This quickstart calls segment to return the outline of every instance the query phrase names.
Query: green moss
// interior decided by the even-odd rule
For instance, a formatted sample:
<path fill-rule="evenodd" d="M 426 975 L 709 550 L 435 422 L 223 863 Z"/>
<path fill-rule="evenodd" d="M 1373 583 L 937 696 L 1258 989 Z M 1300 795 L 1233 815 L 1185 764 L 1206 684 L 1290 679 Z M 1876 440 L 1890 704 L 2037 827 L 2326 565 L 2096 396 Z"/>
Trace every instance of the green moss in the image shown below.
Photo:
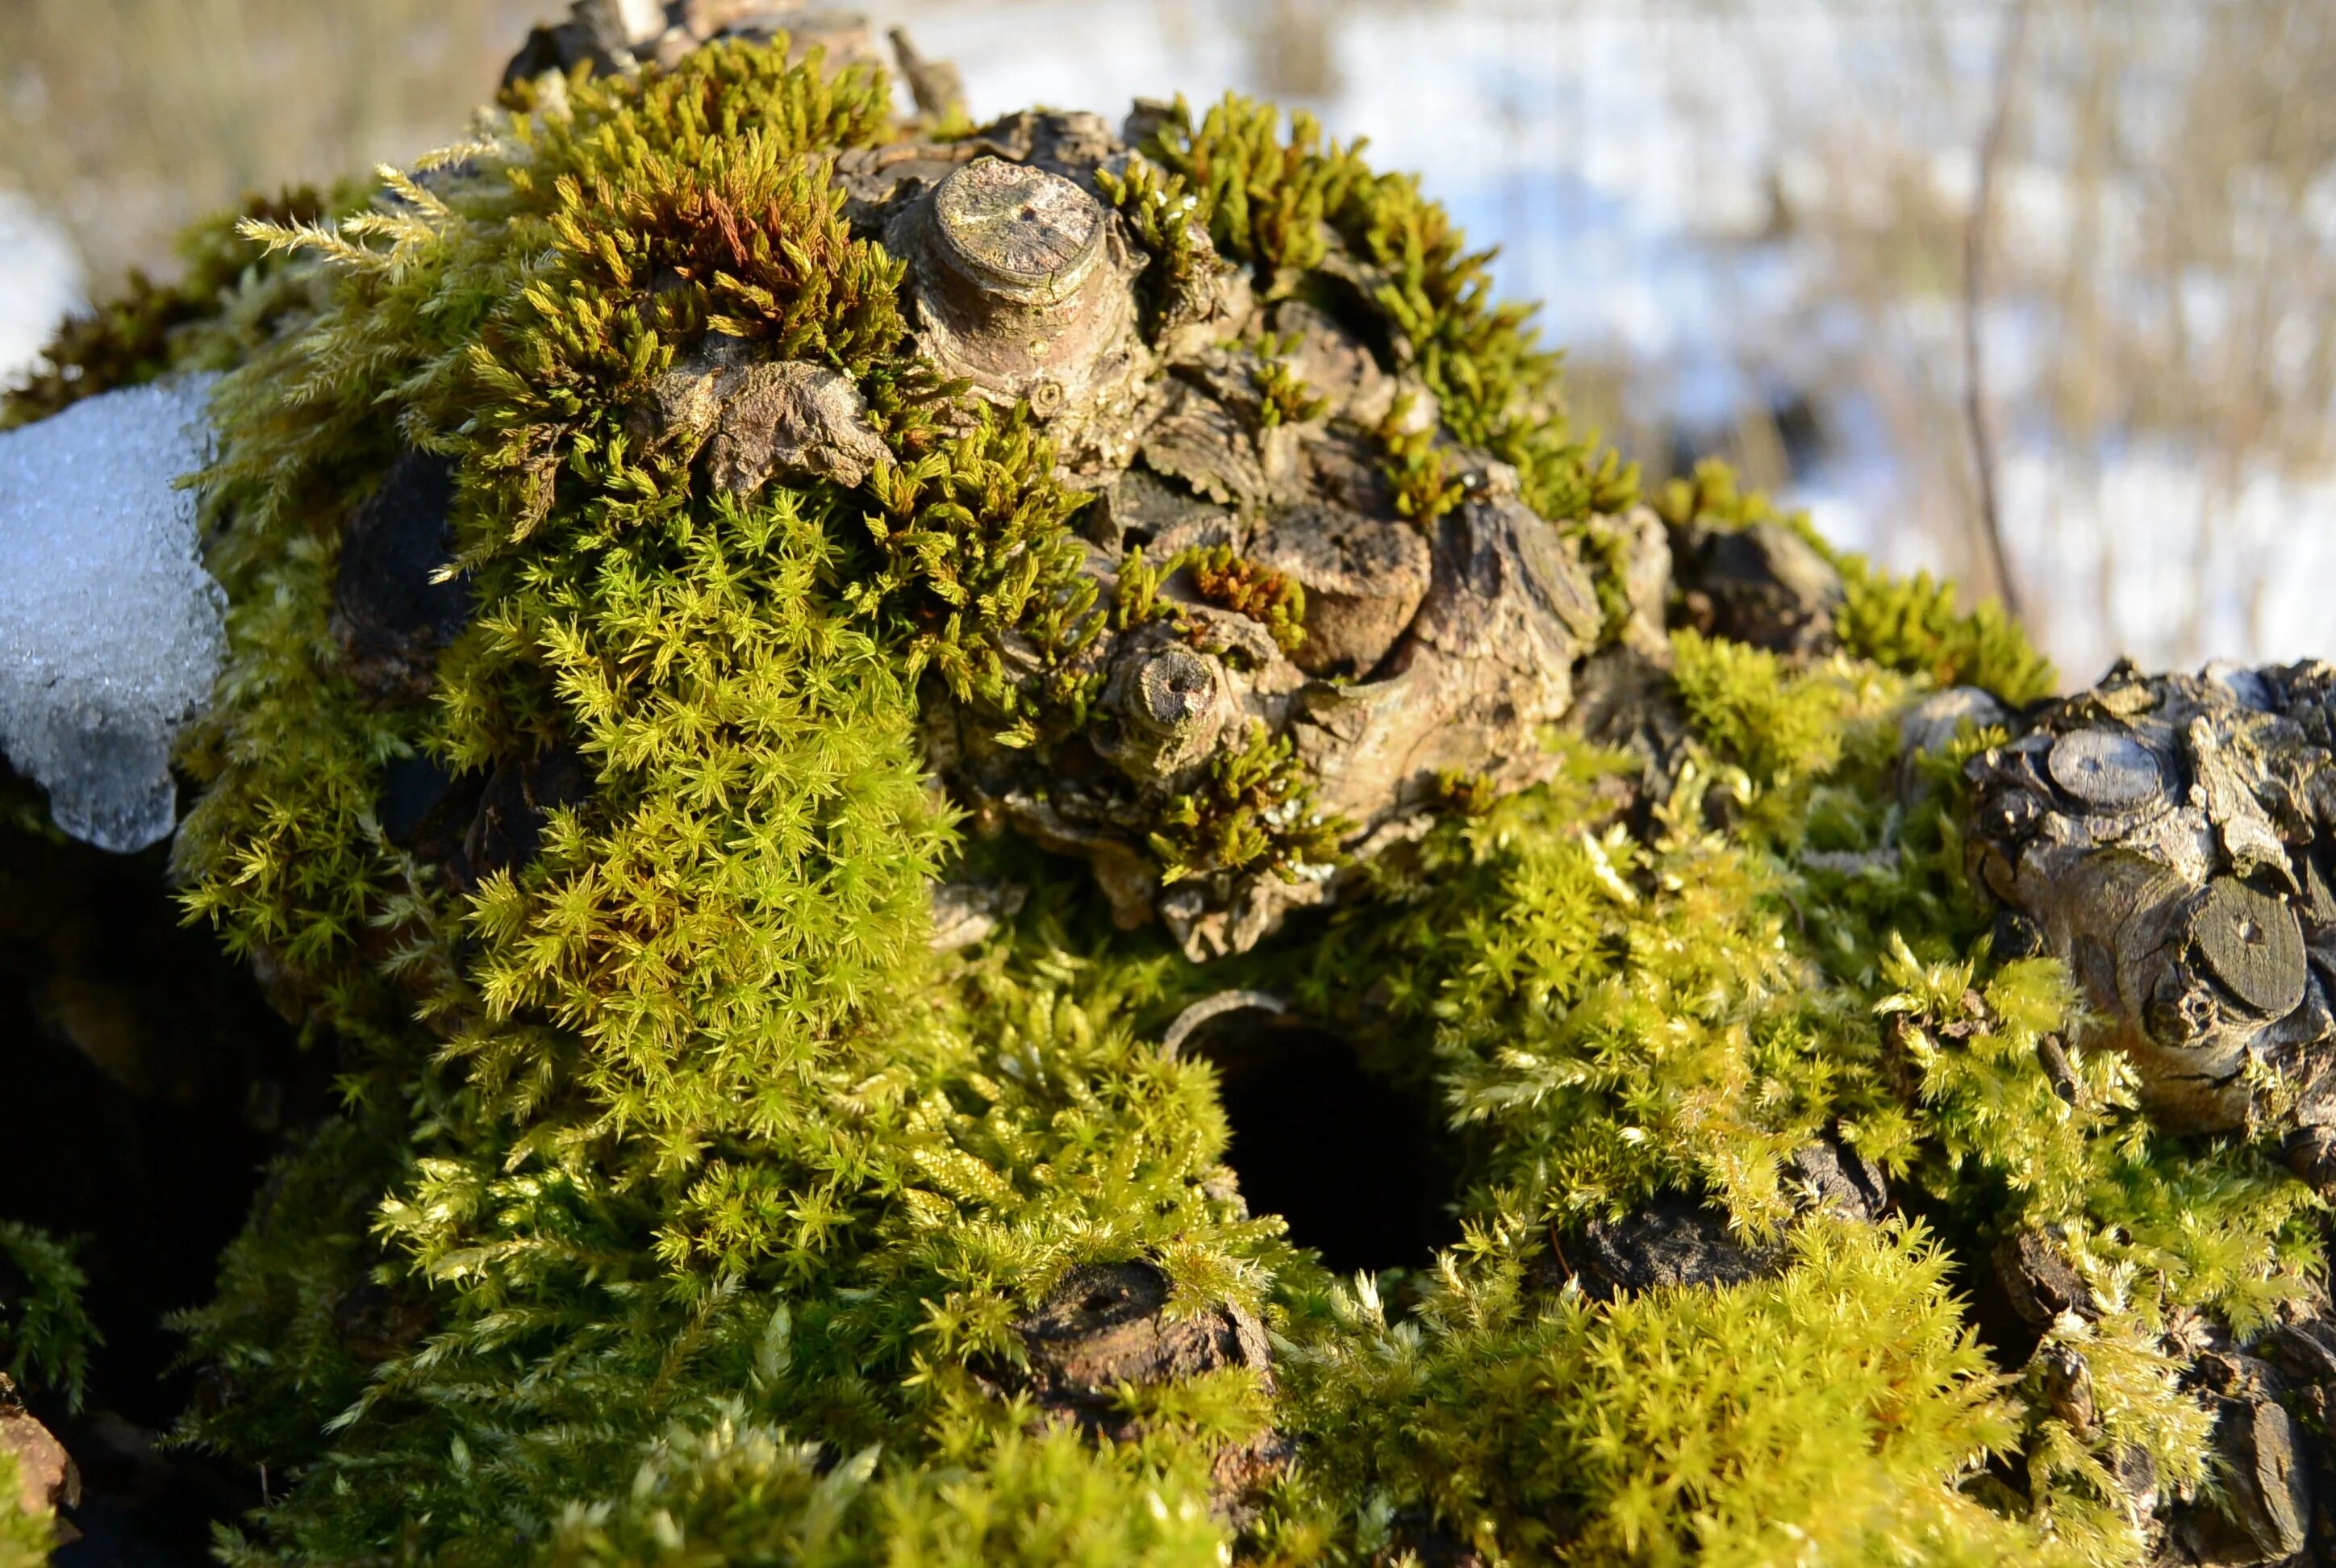
<path fill-rule="evenodd" d="M 1491 811 L 1500 798 L 1497 784 L 1488 774 L 1441 768 L 1436 774 L 1436 788 L 1438 800 L 1445 809 L 1464 816 L 1484 816 Z"/>
<path fill-rule="evenodd" d="M 1937 687 L 1964 685 L 1981 687 L 2017 708 L 2050 695 L 2058 688 L 2058 674 L 1996 600 L 1987 600 L 1968 616 L 1959 610 L 1955 588 L 1922 571 L 1910 580 L 1882 572 L 1863 556 L 1836 549 L 1815 531 L 1806 513 L 1779 514 L 1764 492 L 1742 490 L 1731 467 L 1718 459 L 1699 461 L 1691 477 L 1669 480 L 1653 500 L 1659 514 L 1676 528 L 1692 522 L 1731 529 L 1770 521 L 1793 528 L 1841 571 L 1844 593 L 1835 628 L 1844 648 L 1854 656 L 1903 674 L 1926 677 Z"/>
<path fill-rule="evenodd" d="M 2206 1481 L 2210 1413 L 2180 1386 L 2181 1364 L 2167 1351 L 2156 1326 L 2122 1309 L 2093 1322 L 2068 1314 L 2049 1329 L 2020 1390 L 2029 1407 L 2022 1445 L 2037 1524 L 2072 1543 L 2087 1544 L 2095 1561 L 2147 1561 L 2152 1546 L 2114 1467 L 2122 1459 L 2129 1471 L 2136 1453 L 2146 1457 L 2164 1495 L 2191 1495 Z M 2091 1430 L 2080 1432 L 2052 1409 L 2045 1368 L 2053 1354 L 2066 1350 L 2081 1357 L 2088 1376 L 2095 1415 Z"/>
<path fill-rule="evenodd" d="M 1194 206 L 1183 176 L 1167 173 L 1148 160 L 1136 159 L 1123 170 L 1099 169 L 1095 175 L 1098 190 L 1127 222 L 1146 259 L 1136 286 L 1147 331 L 1155 333 L 1172 311 L 1209 282 L 1219 262 L 1205 223 L 1190 220 Z"/>
<path fill-rule="evenodd" d="M 80 1300 L 86 1281 L 69 1247 L 29 1225 L 0 1220 L 0 1375 L 19 1387 L 58 1393 L 68 1409 L 78 1409 L 85 1389 L 90 1349 L 102 1342 Z"/>
<path fill-rule="evenodd" d="M 1336 909 L 1205 969 L 1148 932 L 1109 932 L 1082 875 L 1029 852 L 965 842 L 918 749 L 937 713 L 1059 761 L 1095 693 L 1091 638 L 1176 615 L 1169 575 L 1295 645 L 1304 609 L 1294 586 L 1226 550 L 1124 561 L 1109 604 L 1095 598 L 1054 453 L 1027 413 L 978 407 L 909 355 L 899 261 L 845 224 L 829 161 L 894 136 L 883 79 L 732 43 L 635 77 L 571 83 L 569 113 L 513 114 L 343 221 L 250 225 L 273 283 L 317 314 L 235 346 L 206 493 L 212 566 L 229 593 L 229 673 L 182 759 L 202 790 L 176 849 L 190 910 L 258 964 L 343 1063 L 344 1112 L 287 1154 L 187 1333 L 228 1397 L 183 1432 L 289 1482 L 230 1560 L 1002 1562 L 1364 1562 L 1441 1532 L 1504 1562 L 2137 1561 L 2143 1547 L 2105 1469 L 2124 1444 L 2152 1455 L 2164 1498 L 2202 1483 L 2204 1424 L 2161 1335 L 2183 1313 L 2253 1333 L 2321 1268 L 2316 1201 L 2253 1149 L 2161 1137 L 2054 964 L 1995 959 L 1962 869 L 1954 756 L 1921 765 L 1932 793 L 1897 803 L 1897 718 L 1929 683 L 1972 680 L 2018 700 L 2050 678 L 2007 624 L 1845 560 L 1841 657 L 1803 663 L 1686 631 L 1672 645 L 1687 765 L 1651 800 L 1638 765 L 1570 741 L 1553 783 L 1504 799 L 1481 777 L 1439 780 L 1440 821 L 1358 867 Z M 1150 258 L 1143 290 L 1155 322 L 1225 256 L 1271 296 L 1338 286 L 1377 312 L 1397 364 L 1438 401 L 1439 433 L 1380 433 L 1400 503 L 1423 524 L 1455 502 L 1458 447 L 1516 465 L 1530 503 L 1588 544 L 1614 637 L 1624 541 L 1595 519 L 1633 502 L 1636 472 L 1567 430 L 1556 365 L 1439 208 L 1298 119 L 1231 98 L 1197 122 L 1181 107 L 1108 191 Z M 1155 1045 L 1182 1008 L 1238 987 L 1270 989 L 1440 1108 L 1465 1238 L 1426 1269 L 1343 1289 L 1238 1194 L 1215 1066 Z M 852 377 L 890 452 L 867 482 L 717 495 L 637 417 L 657 380 L 717 332 Z M 1079 1265 L 1142 1259 L 1166 1274 L 1172 1319 L 1232 1306 L 1265 1314 L 1282 1348 L 1274 1384 L 1245 1366 L 1116 1391 L 1126 1441 L 1083 1439 L 1017 1392 L 1017 1320 Z M 350 679 L 330 618 L 343 523 L 401 452 L 452 460 L 459 562 L 477 612 L 420 700 L 369 696 Z M 1339 842 L 1291 748 L 1257 730 L 1150 825 L 1163 878 L 1329 874 Z M 1952 1273 L 2015 1226 L 2050 1223 L 2112 1309 L 2050 1331 L 2094 1365 L 2098 1428 L 2058 1426 L 2039 1368 L 1988 1365 Z M 1548 1283 L 1552 1242 L 1665 1192 L 1708 1201 L 1779 1260 L 1773 1278 L 1596 1302 Z M 383 832 L 384 772 L 419 755 L 473 780 L 572 757 L 586 782 L 525 852 L 460 882 Z M 1879 1159 L 1940 1230 L 1798 1217 L 1788 1161 L 1821 1135 Z M 929 950 L 930 879 L 998 866 L 1036 885 L 1025 914 L 955 959 Z M 1299 1452 L 1240 1529 L 1211 1512 L 1213 1468 L 1275 1430 Z M 1716 468 L 1655 498 L 1673 523 L 1772 516 Z M 1265 345 L 1254 373 L 1268 422 L 1317 418 L 1319 405 Z"/>
<path fill-rule="evenodd" d="M 1838 760 L 1843 738 L 1844 684 L 1823 672 L 1794 672 L 1775 654 L 1685 629 L 1673 636 L 1674 676 L 1681 700 L 1700 735 L 1724 757 L 1743 766 L 1758 787 L 1774 788 L 1825 773 Z"/>
<path fill-rule="evenodd" d="M 1531 307 L 1493 299 L 1488 252 L 1471 252 L 1444 208 L 1423 196 L 1416 177 L 1372 172 L 1360 160 L 1361 144 L 1325 143 L 1319 122 L 1302 111 L 1292 115 L 1285 140 L 1278 109 L 1229 93 L 1196 123 L 1182 97 L 1143 151 L 1172 177 L 1119 187 L 1159 230 L 1172 223 L 1163 209 L 1206 225 L 1217 251 L 1256 267 L 1271 294 L 1290 291 L 1306 270 L 1325 264 L 1333 235 L 1361 268 L 1363 287 L 1398 344 L 1398 356 L 1438 399 L 1440 417 L 1455 439 L 1517 467 L 1528 505 L 1559 524 L 1626 508 L 1637 492 L 1636 468 L 1567 431 L 1556 355 L 1541 347 L 1528 326 Z M 1427 521 L 1436 510 L 1424 488 L 1408 514 Z"/>
<path fill-rule="evenodd" d="M 1257 721 L 1241 749 L 1222 748 L 1211 755 L 1201 789 L 1172 800 L 1152 841 L 1168 882 L 1220 873 L 1269 872 L 1289 880 L 1338 864 L 1339 842 L 1348 824 L 1324 816 L 1314 805 L 1312 784 L 1296 760 L 1290 738 L 1275 738 Z"/>
<path fill-rule="evenodd" d="M 1598 1305 L 1572 1291 L 1552 1300 L 1523 1292 L 1514 1260 L 1444 1268 L 1410 1319 L 1392 1323 L 1374 1292 L 1329 1291 L 1290 1377 L 1332 1454 L 1320 1481 L 1358 1495 L 1381 1540 L 1403 1511 L 1426 1506 L 1478 1551 L 1572 1563 L 2084 1561 L 2081 1553 L 2026 1522 L 1997 1515 L 1966 1493 L 1984 1459 L 2010 1449 L 2016 1417 L 1949 1290 L 1950 1260 L 1921 1229 L 1825 1223 L 1796 1233 L 1792 1266 L 1779 1279 L 1715 1289 L 1661 1290 Z"/>
<path fill-rule="evenodd" d="M 1697 522 L 1728 528 L 1744 528 L 1761 521 L 1784 521 L 1764 492 L 1743 490 L 1731 465 L 1715 457 L 1699 460 L 1689 475 L 1668 479 L 1650 498 L 1650 505 L 1674 529 Z"/>
<path fill-rule="evenodd" d="M 412 1182 L 410 1129 L 404 1105 L 363 1105 L 321 1125 L 274 1163 L 246 1229 L 224 1251 L 213 1300 L 173 1317 L 171 1326 L 187 1339 L 186 1361 L 204 1368 L 226 1397 L 200 1403 L 182 1418 L 179 1436 L 210 1450 L 288 1474 L 314 1462 L 326 1445 L 327 1426 L 359 1398 L 379 1362 L 418 1343 L 437 1316 L 427 1290 L 388 1258 L 371 1232 L 382 1194 Z"/>
<path fill-rule="evenodd" d="M 1928 677 L 1938 687 L 1966 685 L 1985 689 L 2017 707 L 2052 695 L 2059 687 L 2059 675 L 1994 599 L 1985 601 L 1968 616 L 1959 611 L 1953 585 L 1934 581 L 1926 571 L 1910 579 L 1889 578 L 1855 555 L 1842 555 L 1846 599 L 1838 623 L 1844 644 L 1859 655 L 1891 668 Z"/>
<path fill-rule="evenodd" d="M 861 518 L 878 555 L 871 564 L 849 574 L 842 599 L 854 609 L 875 612 L 900 639 L 912 677 L 929 670 L 959 699 L 1023 745 L 1037 743 L 1043 725 L 1058 731 L 1084 719 L 1077 691 L 1053 680 L 1032 689 L 1007 674 L 1007 638 L 1028 638 L 1050 670 L 1057 669 L 1094 635 L 1092 580 L 1081 576 L 1082 549 L 1066 522 L 1090 499 L 1062 485 L 1055 475 L 1053 446 L 1036 432 L 1024 409 L 1000 418 L 985 406 L 974 414 L 971 430 L 949 441 L 902 440 L 922 455 L 880 470 L 869 482 L 876 505 Z"/>
<path fill-rule="evenodd" d="M 1329 409 L 1328 400 L 1318 394 L 1284 360 L 1269 355 L 1252 375 L 1262 403 L 1261 424 L 1268 429 L 1285 424 L 1303 424 L 1321 417 Z"/>
<path fill-rule="evenodd" d="M 570 1510 L 546 1560 L 553 1563 L 773 1563 L 949 1567 L 1001 1564 L 1212 1568 L 1222 1560 L 1202 1489 L 1187 1476 L 1182 1485 L 1135 1479 L 1066 1432 L 1004 1435 L 974 1463 L 935 1466 L 878 1477 L 874 1448 L 827 1468 L 818 1444 L 795 1444 L 731 1412 L 706 1428 L 677 1430 L 656 1446 L 622 1499 Z"/>
<path fill-rule="evenodd" d="M 1395 512 L 1431 534 L 1437 520 L 1461 503 L 1465 490 L 1445 448 L 1438 444 L 1433 429 L 1404 430 L 1413 402 L 1412 394 L 1404 393 L 1377 433 L 1382 453 L 1381 468 L 1391 490 Z"/>
<path fill-rule="evenodd" d="M 1617 825 L 1597 828 L 1587 782 L 1519 795 L 1431 833 L 1424 863 L 1381 901 L 1334 915 L 1337 937 L 1319 953 L 1311 982 L 1321 1006 L 1368 994 L 1377 1010 L 1430 1033 L 1434 1078 L 1454 1125 L 1472 1137 L 1475 1182 L 1465 1212 L 1570 1223 L 1622 1209 L 1664 1188 L 1711 1193 L 1749 1230 L 1769 1231 L 1786 1213 L 1782 1163 L 1839 1115 L 1853 1115 L 1876 1095 L 1873 1027 L 1786 939 L 1792 881 L 1767 857 L 1702 827 L 1698 804 L 1708 775 L 1691 773 L 1658 811 L 1658 830 L 1643 843 Z"/>
<path fill-rule="evenodd" d="M 13 1452 L 0 1447 L 0 1568 L 41 1568 L 49 1562 L 54 1533 L 54 1514 L 31 1514 L 22 1508 L 18 1463 Z"/>

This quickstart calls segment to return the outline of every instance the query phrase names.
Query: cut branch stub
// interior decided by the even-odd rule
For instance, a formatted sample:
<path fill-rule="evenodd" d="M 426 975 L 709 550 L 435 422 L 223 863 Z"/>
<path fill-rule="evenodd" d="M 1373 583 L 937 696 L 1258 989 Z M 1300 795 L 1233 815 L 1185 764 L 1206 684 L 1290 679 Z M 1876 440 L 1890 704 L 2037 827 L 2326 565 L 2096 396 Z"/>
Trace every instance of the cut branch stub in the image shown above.
<path fill-rule="evenodd" d="M 1222 663 L 1178 641 L 1163 628 L 1125 641 L 1103 696 L 1103 707 L 1123 719 L 1113 737 L 1096 736 L 1096 750 L 1133 772 L 1179 781 L 1212 753 L 1237 710 L 1227 686 L 1227 673 Z"/>
<path fill-rule="evenodd" d="M 1184 1316 L 1167 1315 L 1171 1281 L 1153 1263 L 1134 1261 L 1075 1267 L 1036 1310 L 1012 1325 L 1024 1356 L 1024 1366 L 995 1373 L 1001 1386 L 1030 1396 L 1044 1419 L 1069 1422 L 1089 1437 L 1121 1443 L 1137 1441 L 1144 1434 L 1143 1421 L 1128 1414 L 1118 1395 L 1123 1386 L 1160 1386 L 1235 1367 L 1251 1369 L 1269 1392 L 1274 1388 L 1270 1341 L 1261 1322 L 1247 1310 L 1230 1304 Z M 1286 1468 L 1293 1450 L 1286 1436 L 1270 1430 L 1241 1443 L 1227 1445 L 1212 1457 L 1216 1511 L 1236 1524 L 1254 1517 L 1265 1491 Z"/>
<path fill-rule="evenodd" d="M 2098 727 L 2077 730 L 2061 735 L 2053 744 L 2047 760 L 2053 782 L 2086 803 L 2105 810 L 2125 810 L 2143 805 L 2164 793 L 2159 764 L 2149 749 L 2127 734 Z"/>
<path fill-rule="evenodd" d="M 983 157 L 952 175 L 940 185 L 934 199 L 935 228 L 950 267 L 984 289 L 1033 305 L 1053 304 L 1067 298 L 1093 270 L 1102 250 L 1105 213 L 1095 199 L 1068 179 L 1042 170 Z"/>
<path fill-rule="evenodd" d="M 2283 1017 L 2302 1003 L 2309 976 L 2302 928 L 2295 912 L 2280 899 L 2262 893 L 2235 880 L 2222 877 L 2211 883 L 2193 920 L 2192 933 L 2208 967 L 2230 991 L 2249 1007 L 2272 1017 Z"/>
<path fill-rule="evenodd" d="M 1048 424 L 1061 454 L 1071 461 L 1095 451 L 1122 466 L 1133 450 L 1134 417 L 1151 360 L 1137 337 L 1134 279 L 1142 269 L 1113 214 L 1076 180 L 1052 170 L 983 155 L 953 170 L 934 189 L 903 206 L 886 228 L 885 244 L 910 262 L 919 349 L 940 372 L 969 380 L 978 394 L 1006 406 L 1024 402 Z"/>

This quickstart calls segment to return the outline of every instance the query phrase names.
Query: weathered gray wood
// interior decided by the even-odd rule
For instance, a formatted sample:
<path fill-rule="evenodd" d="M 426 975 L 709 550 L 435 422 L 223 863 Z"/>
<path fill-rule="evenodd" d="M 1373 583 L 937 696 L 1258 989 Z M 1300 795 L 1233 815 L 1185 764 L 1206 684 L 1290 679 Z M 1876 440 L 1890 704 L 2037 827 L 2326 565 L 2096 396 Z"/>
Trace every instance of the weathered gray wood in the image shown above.
<path fill-rule="evenodd" d="M 2162 1129 L 2184 1133 L 2308 1129 L 2336 1125 L 2336 1018 L 2326 977 L 2336 976 L 2336 933 L 2325 917 L 2325 866 L 2336 842 L 2336 775 L 2330 718 L 2336 709 L 2336 664 L 2309 664 L 2147 677 L 2122 665 L 2098 687 L 2021 716 L 2028 733 L 1971 761 L 1970 870 L 2041 950 L 2068 962 L 2101 1026 L 2088 1043 L 2114 1045 L 2135 1063 L 2145 1103 Z M 2336 1164 L 2313 1157 L 2314 1182 L 2336 1177 Z"/>
<path fill-rule="evenodd" d="M 981 157 L 949 176 L 935 194 L 933 210 L 945 257 L 956 269 L 983 287 L 1020 294 L 1033 303 L 1057 301 L 1074 292 L 1094 268 L 1102 250 L 1105 213 L 1096 198 L 1058 173 Z"/>
<path fill-rule="evenodd" d="M 2163 793 L 2162 771 L 2150 750 L 2127 734 L 2097 727 L 2076 730 L 2059 736 L 2052 745 L 2048 765 L 2054 783 L 2089 805 L 2105 810 L 2124 810 L 2145 804 Z"/>
<path fill-rule="evenodd" d="M 2214 975 L 2246 1006 L 2275 1018 L 2290 1013 L 2302 1001 L 2309 970 L 2301 928 L 2295 912 L 2282 901 L 2226 877 L 2212 881 L 2193 920 L 2192 933 Z"/>

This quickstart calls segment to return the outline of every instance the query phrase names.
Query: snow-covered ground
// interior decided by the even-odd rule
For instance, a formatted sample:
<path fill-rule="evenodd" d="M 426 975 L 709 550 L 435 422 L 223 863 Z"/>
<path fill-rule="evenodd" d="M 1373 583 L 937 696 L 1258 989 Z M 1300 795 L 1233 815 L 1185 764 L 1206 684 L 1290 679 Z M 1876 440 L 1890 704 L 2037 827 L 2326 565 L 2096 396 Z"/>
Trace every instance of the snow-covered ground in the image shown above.
<path fill-rule="evenodd" d="M 1960 420 L 1960 318 L 1952 280 L 1872 292 L 1844 271 L 1844 241 L 1885 240 L 1903 212 L 1967 207 L 2002 35 L 1993 7 L 1741 0 L 871 0 L 877 28 L 905 23 L 925 52 L 961 64 L 978 115 L 1036 102 L 1121 113 L 1134 96 L 1183 93 L 1200 107 L 1229 88 L 1307 103 L 1337 137 L 1368 136 L 1379 166 L 1416 169 L 1481 242 L 1500 244 L 1504 290 L 1542 301 L 1544 328 L 1601 386 L 1620 429 L 1688 450 L 1714 447 L 1751 412 L 1802 401 L 1815 408 L 1818 435 L 1792 450 L 1786 498 L 1811 507 L 1827 531 L 1898 565 L 1962 569 L 1970 560 L 1968 432 Z M 2336 474 L 2231 455 L 2177 429 L 2093 427 L 2076 438 L 2050 415 L 2056 318 L 2013 286 L 1983 316 L 2006 532 L 2031 621 L 2072 680 L 2088 680 L 2119 650 L 2159 665 L 2220 652 L 2260 657 L 2335 654 L 2336 529 Z M 2036 158 L 2000 169 L 1999 221 L 2009 270 L 2080 245 L 2113 297 L 2140 242 L 2131 213 L 2100 231 L 2076 224 L 2064 163 Z M 75 295 L 73 258 L 47 231 L 0 200 L 0 375 Z M 2199 47 L 2179 5 L 2126 76 L 2141 132 L 2169 116 L 2164 77 Z M 2199 278 L 2194 317 L 2211 336 L 2214 279 Z M 2038 70 L 2059 68 L 2047 37 Z"/>

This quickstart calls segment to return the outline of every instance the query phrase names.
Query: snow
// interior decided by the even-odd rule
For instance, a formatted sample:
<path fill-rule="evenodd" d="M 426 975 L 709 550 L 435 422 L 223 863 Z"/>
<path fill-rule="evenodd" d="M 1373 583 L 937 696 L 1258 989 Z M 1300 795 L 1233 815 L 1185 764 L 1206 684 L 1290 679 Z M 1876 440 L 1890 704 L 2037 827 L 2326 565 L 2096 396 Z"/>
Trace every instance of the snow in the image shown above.
<path fill-rule="evenodd" d="M 0 434 L 0 746 L 15 767 L 46 788 L 56 825 L 78 839 L 116 852 L 136 852 L 169 836 L 176 823 L 176 799 L 169 756 L 177 732 L 206 703 L 224 656 L 223 595 L 199 562 L 195 495 L 172 482 L 205 463 L 210 443 L 205 409 L 212 376 L 200 376 L 92 397 L 47 420 Z"/>
<path fill-rule="evenodd" d="M 34 363 L 61 318 L 82 307 L 79 260 L 68 238 L 21 196 L 0 190 L 0 386 L 5 386 Z"/>

